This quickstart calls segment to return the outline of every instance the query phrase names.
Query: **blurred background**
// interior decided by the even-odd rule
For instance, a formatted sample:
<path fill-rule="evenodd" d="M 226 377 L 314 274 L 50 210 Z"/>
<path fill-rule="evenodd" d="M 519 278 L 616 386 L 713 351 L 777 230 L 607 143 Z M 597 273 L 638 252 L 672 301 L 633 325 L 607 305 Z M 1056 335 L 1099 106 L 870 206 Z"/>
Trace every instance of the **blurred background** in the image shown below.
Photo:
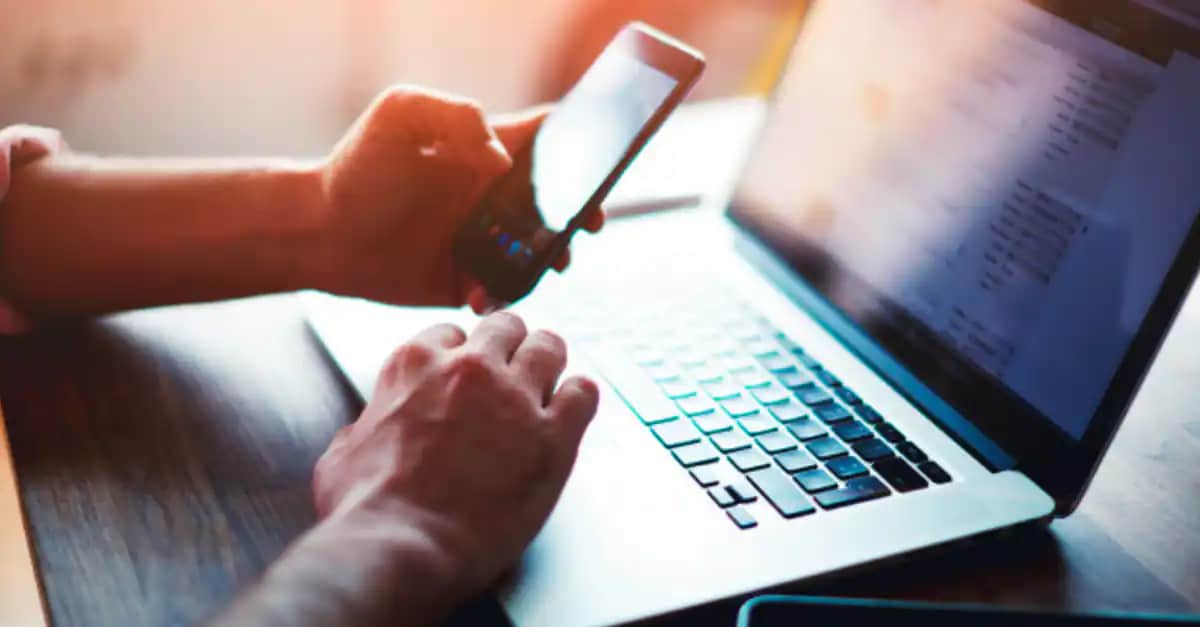
<path fill-rule="evenodd" d="M 622 24 L 635 18 L 646 21 L 705 51 L 711 66 L 692 99 L 708 99 L 767 90 L 793 38 L 803 0 L 397 0 L 0 0 L 0 127 L 17 121 L 60 127 L 76 151 L 130 155 L 323 155 L 377 91 L 392 83 L 418 83 L 473 97 L 491 111 L 504 111 L 558 98 Z"/>

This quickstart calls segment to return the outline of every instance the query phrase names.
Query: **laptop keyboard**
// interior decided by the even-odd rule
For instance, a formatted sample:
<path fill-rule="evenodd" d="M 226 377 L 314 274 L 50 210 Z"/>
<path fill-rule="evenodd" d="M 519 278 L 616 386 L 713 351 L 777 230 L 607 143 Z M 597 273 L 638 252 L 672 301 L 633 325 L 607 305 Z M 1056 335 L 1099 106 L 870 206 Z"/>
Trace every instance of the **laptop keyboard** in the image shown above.
<path fill-rule="evenodd" d="M 730 300 L 702 307 L 661 306 L 643 311 L 612 309 L 599 302 L 585 314 L 567 319 L 569 330 L 644 424 L 648 432 L 739 529 L 752 529 L 758 523 L 746 505 L 764 499 L 786 520 L 951 482 L 951 476 L 919 447 L 797 343 L 745 305 Z"/>

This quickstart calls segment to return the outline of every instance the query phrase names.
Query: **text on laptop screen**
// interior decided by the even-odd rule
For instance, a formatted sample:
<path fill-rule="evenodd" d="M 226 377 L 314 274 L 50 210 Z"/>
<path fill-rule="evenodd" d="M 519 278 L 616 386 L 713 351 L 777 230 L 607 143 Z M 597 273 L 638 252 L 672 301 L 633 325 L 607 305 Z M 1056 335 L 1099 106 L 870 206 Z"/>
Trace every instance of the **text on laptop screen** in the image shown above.
<path fill-rule="evenodd" d="M 891 0 L 887 2 L 823 2 L 813 10 L 776 97 L 771 118 L 738 193 L 733 216 L 765 240 L 829 300 L 908 365 L 940 393 L 961 385 L 990 386 L 1041 414 L 1075 439 L 1083 435 L 1200 210 L 1200 59 L 1164 40 L 1121 44 L 1121 23 L 1076 24 L 1054 7 L 1014 1 L 944 2 L 929 0 Z M 1168 15 L 1143 2 L 1126 6 L 1128 11 Z M 1179 33 L 1191 28 L 1176 20 Z"/>

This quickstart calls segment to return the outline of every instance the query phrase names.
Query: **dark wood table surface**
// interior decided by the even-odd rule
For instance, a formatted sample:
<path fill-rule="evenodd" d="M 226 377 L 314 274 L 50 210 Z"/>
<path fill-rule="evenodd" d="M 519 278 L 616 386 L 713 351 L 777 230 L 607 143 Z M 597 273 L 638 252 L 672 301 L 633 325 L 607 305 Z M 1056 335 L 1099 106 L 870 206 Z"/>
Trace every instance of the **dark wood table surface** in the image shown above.
<path fill-rule="evenodd" d="M 354 418 L 360 407 L 307 328 L 298 301 L 285 295 L 231 302 L 136 312 L 0 343 L 0 387 L 21 488 L 53 621 L 59 625 L 166 625 L 195 623 L 210 615 L 259 574 L 314 519 L 308 491 L 311 465 L 336 429 Z M 1077 514 L 1053 524 L 836 580 L 802 586 L 800 591 L 839 595 L 966 601 L 1074 610 L 1200 611 L 1200 311 L 1188 305 Z M 732 604 L 705 609 L 708 624 L 731 624 Z"/>

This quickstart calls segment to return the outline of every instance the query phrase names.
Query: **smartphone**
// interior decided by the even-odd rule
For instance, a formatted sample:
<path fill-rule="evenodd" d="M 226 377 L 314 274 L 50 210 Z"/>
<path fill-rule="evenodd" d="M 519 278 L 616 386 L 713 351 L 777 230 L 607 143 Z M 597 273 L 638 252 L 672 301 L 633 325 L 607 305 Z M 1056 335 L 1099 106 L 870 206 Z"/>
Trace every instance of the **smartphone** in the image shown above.
<path fill-rule="evenodd" d="M 699 79 L 706 63 L 699 52 L 642 23 L 633 23 L 623 28 L 543 122 L 529 148 L 514 156 L 514 168 L 493 184 L 456 234 L 454 248 L 456 262 L 484 286 L 492 299 L 511 304 L 528 294 L 567 247 L 573 234 L 581 227 L 590 211 L 598 211 L 601 203 L 643 147 Z"/>

